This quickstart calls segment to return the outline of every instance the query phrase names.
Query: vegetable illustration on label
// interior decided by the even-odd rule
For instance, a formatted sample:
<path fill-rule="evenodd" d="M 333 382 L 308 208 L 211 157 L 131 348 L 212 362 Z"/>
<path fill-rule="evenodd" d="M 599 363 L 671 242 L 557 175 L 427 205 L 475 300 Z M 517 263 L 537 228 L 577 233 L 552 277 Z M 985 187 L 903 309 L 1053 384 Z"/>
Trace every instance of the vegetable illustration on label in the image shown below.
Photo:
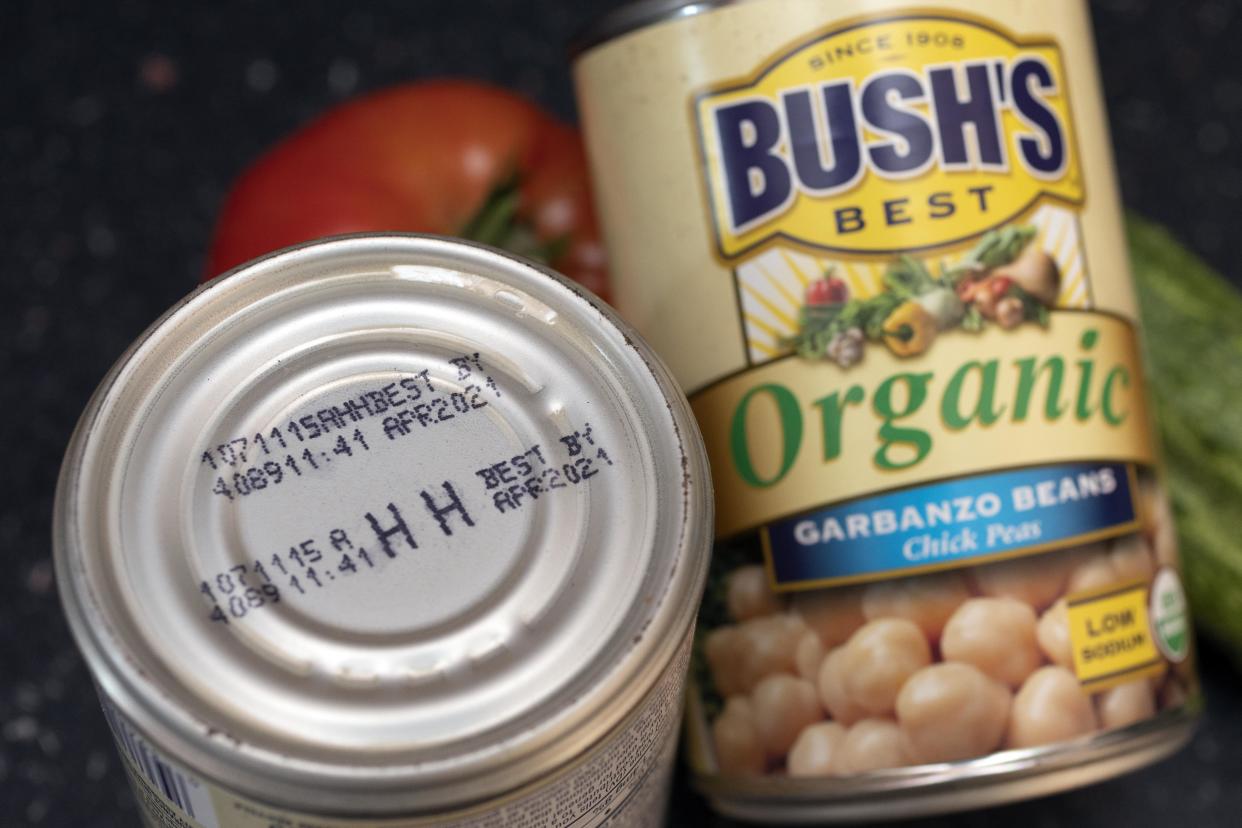
<path fill-rule="evenodd" d="M 864 340 L 881 341 L 897 356 L 914 356 L 926 352 L 938 333 L 958 328 L 975 333 L 991 322 L 1008 331 L 1027 320 L 1047 326 L 1049 310 L 1055 306 L 1060 290 L 1060 272 L 1055 260 L 1033 241 L 1038 231 L 1032 226 L 1010 226 L 987 233 L 961 261 L 952 267 L 941 264 L 940 274 L 934 277 L 923 261 L 905 254 L 885 270 L 881 292 L 872 297 L 848 300 L 849 288 L 843 280 L 829 273 L 807 284 L 798 332 L 783 341 L 805 359 L 828 359 L 847 369 L 861 360 Z"/>

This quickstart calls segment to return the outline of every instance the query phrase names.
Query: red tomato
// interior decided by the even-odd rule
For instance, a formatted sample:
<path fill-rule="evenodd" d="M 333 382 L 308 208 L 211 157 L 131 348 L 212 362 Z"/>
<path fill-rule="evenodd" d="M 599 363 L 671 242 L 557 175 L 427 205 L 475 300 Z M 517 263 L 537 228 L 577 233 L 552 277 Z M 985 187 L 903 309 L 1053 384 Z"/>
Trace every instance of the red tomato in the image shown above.
<path fill-rule="evenodd" d="M 1011 277 L 1002 275 L 994 275 L 987 280 L 988 287 L 993 297 L 998 299 L 1003 297 L 1008 293 L 1014 282 Z"/>
<path fill-rule="evenodd" d="M 245 171 L 227 197 L 216 226 L 205 279 L 263 254 L 293 244 L 332 234 L 366 231 L 407 231 L 462 235 L 546 260 L 552 266 L 601 295 L 606 289 L 605 261 L 591 201 L 584 150 L 578 132 L 514 93 L 473 81 L 441 80 L 403 85 L 367 95 L 333 109 L 281 142 Z"/>
<path fill-rule="evenodd" d="M 811 305 L 822 305 L 841 304 L 848 300 L 848 287 L 842 279 L 832 277 L 812 281 L 806 288 L 806 304 Z"/>

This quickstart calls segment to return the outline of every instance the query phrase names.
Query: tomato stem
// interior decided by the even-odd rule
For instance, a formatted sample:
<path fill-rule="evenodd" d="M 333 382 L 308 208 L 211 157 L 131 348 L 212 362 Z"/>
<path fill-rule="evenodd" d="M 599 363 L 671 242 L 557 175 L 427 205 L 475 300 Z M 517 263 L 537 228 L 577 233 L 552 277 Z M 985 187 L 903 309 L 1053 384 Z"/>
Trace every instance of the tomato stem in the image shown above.
<path fill-rule="evenodd" d="M 516 215 L 519 199 L 519 194 L 516 176 L 510 176 L 491 191 L 480 209 L 466 224 L 459 233 L 465 238 L 495 246 L 502 246 L 516 223 Z"/>
<path fill-rule="evenodd" d="M 514 174 L 503 179 L 489 194 L 476 214 L 460 229 L 459 236 L 470 240 L 494 246 L 546 263 L 554 261 L 568 250 L 571 240 L 568 234 L 541 242 L 529 222 L 519 215 L 520 193 L 518 176 Z"/>

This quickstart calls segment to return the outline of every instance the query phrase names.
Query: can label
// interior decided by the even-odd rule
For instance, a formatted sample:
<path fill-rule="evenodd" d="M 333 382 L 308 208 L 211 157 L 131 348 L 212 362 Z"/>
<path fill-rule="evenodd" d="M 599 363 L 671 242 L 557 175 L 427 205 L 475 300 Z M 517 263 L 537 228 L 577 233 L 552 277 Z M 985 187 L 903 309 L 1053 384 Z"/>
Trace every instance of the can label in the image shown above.
<path fill-rule="evenodd" d="M 113 735 L 145 826 L 154 828 L 222 828 L 216 813 L 217 790 L 171 759 L 156 747 L 100 692 L 103 711 Z"/>
<path fill-rule="evenodd" d="M 621 307 L 671 362 L 688 389 L 712 459 L 720 539 L 702 613 L 698 701 L 689 720 L 692 761 L 702 773 L 832 776 L 982 756 L 997 750 L 1054 743 L 1138 721 L 1181 703 L 1193 689 L 1173 532 L 1160 483 L 1117 200 L 1084 9 L 994 6 L 969 0 L 914 12 L 880 2 L 833 4 L 860 16 L 811 22 L 806 7 L 780 1 L 733 6 L 629 35 L 585 54 L 577 76 Z M 595 101 L 623 61 L 648 60 L 614 105 Z M 675 141 L 638 166 L 622 139 L 645 133 Z M 689 327 L 667 306 L 692 303 L 698 324 Z M 662 126 L 657 110 L 683 124 Z"/>
<path fill-rule="evenodd" d="M 689 634 L 663 675 L 640 706 L 597 747 L 555 776 L 505 799 L 458 812 L 407 818 L 331 818 L 270 806 L 204 780 L 160 750 L 102 695 L 104 711 L 116 739 L 145 828 L 402 828 L 418 828 L 432 825 L 459 828 L 569 828 L 595 828 L 599 826 L 627 828 L 660 824 L 667 801 L 677 743 L 676 735 L 692 638 Z"/>
<path fill-rule="evenodd" d="M 1152 449 L 1133 324 L 1128 320 L 1095 313 L 1076 211 L 1084 196 L 1059 50 L 1054 42 L 1027 43 L 980 22 L 934 14 L 837 26 L 762 66 L 751 83 L 730 84 L 697 97 L 696 112 L 717 247 L 735 279 L 748 368 L 699 391 L 694 404 L 713 450 L 724 535 L 762 527 L 780 586 L 818 585 L 888 572 L 942 566 L 945 558 L 981 560 L 1039 546 L 1068 545 L 1088 534 L 1134 530 L 1136 517 L 1124 464 L 1094 467 L 1100 457 L 1150 464 Z M 870 501 L 806 514 L 805 509 L 946 477 L 953 481 L 902 494 L 903 504 Z M 1054 462 L 1060 465 L 1013 480 L 988 476 L 959 479 L 977 471 Z M 938 555 L 926 532 L 943 529 L 951 534 Z M 1051 506 L 1034 495 L 1049 482 L 1058 488 Z"/>

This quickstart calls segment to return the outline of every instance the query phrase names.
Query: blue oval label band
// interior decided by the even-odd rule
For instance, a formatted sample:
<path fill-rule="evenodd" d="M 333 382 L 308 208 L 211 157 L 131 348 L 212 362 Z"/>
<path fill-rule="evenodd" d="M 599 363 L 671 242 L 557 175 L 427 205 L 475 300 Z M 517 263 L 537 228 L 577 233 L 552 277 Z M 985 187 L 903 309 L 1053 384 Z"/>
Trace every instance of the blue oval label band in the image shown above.
<path fill-rule="evenodd" d="M 1136 531 L 1140 525 L 1135 499 L 1134 467 L 1130 464 L 1104 463 L 1057 464 L 947 480 L 856 500 L 769 523 L 760 533 L 772 586 L 781 591 L 826 587 L 960 567 L 1062 548 Z"/>

